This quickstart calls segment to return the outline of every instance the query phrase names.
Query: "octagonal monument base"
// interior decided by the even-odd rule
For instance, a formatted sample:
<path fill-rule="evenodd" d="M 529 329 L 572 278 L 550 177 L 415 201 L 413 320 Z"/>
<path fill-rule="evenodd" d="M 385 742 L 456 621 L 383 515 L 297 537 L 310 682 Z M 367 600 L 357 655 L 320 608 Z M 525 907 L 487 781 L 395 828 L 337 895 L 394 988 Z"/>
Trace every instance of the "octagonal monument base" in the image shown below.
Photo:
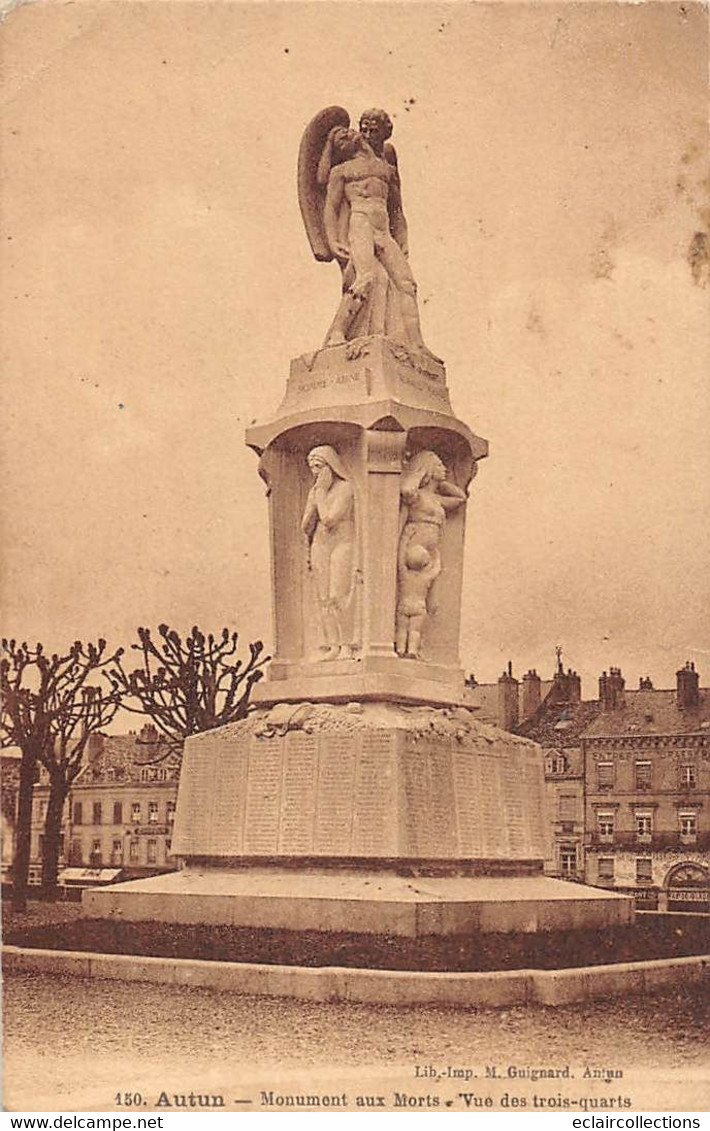
<path fill-rule="evenodd" d="M 608 892 L 542 876 L 547 834 L 541 750 L 535 744 L 477 722 L 470 709 L 408 705 L 393 702 L 305 703 L 260 708 L 246 719 L 187 741 L 181 778 L 172 851 L 186 862 L 182 871 L 87 892 L 83 898 L 90 915 L 128 920 L 418 937 L 497 932 L 536 932 L 623 925 L 633 920 L 633 901 Z"/>

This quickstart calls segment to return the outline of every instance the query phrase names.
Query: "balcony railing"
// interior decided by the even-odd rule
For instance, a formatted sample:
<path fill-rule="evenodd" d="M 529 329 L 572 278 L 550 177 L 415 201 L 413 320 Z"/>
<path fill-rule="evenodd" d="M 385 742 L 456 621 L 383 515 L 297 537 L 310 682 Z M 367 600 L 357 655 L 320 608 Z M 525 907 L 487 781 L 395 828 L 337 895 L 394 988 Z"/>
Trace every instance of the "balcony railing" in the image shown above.
<path fill-rule="evenodd" d="M 674 849 L 691 849 L 705 850 L 710 848 L 710 832 L 706 831 L 698 832 L 694 837 L 678 832 L 657 832 L 650 834 L 639 835 L 634 831 L 617 831 L 611 836 L 603 835 L 597 832 L 587 832 L 584 839 L 587 846 L 605 848 L 621 848 L 651 850 Z"/>

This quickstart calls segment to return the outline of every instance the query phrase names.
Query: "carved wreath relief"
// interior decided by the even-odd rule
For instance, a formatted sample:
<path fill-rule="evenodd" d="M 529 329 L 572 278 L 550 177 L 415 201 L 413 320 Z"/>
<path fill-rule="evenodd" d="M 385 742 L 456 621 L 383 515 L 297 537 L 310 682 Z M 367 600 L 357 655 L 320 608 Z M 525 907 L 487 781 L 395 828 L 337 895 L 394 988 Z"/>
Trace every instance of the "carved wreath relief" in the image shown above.
<path fill-rule="evenodd" d="M 458 486 L 447 481 L 445 465 L 434 451 L 424 450 L 415 454 L 402 471 L 400 494 L 403 511 L 403 522 L 398 551 L 398 587 L 396 613 L 396 652 L 401 657 L 417 659 L 420 655 L 422 634 L 428 614 L 434 613 L 431 589 L 442 568 L 440 546 L 447 514 L 465 503 L 466 495 Z"/>

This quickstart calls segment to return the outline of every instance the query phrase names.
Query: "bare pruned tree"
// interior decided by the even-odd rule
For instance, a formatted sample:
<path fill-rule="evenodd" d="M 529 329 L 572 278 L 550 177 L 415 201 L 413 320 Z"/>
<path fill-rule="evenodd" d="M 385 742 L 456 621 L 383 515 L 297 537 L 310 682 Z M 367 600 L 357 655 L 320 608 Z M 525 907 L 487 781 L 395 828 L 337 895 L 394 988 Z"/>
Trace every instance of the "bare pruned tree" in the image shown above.
<path fill-rule="evenodd" d="M 160 641 L 154 641 L 149 628 L 138 628 L 139 644 L 132 644 L 132 650 L 140 653 L 142 666 L 128 673 L 119 658 L 107 674 L 113 689 L 138 703 L 137 707 L 124 700 L 123 706 L 127 710 L 150 717 L 166 743 L 159 745 L 155 758 L 141 764 L 157 764 L 181 749 L 185 738 L 243 718 L 247 714 L 251 690 L 263 674 L 263 668 L 270 658 L 263 655 L 262 641 L 249 644 L 249 660 L 245 663 L 237 657 L 239 638 L 237 633 L 224 628 L 219 636 L 203 633 L 196 625 L 184 639 L 177 631 L 162 623 L 158 630 Z"/>
<path fill-rule="evenodd" d="M 97 644 L 76 641 L 65 653 L 46 654 L 40 642 L 33 648 L 12 639 L 2 639 L 2 657 L 0 661 L 0 693 L 2 700 L 0 719 L 0 740 L 4 746 L 16 745 L 21 751 L 16 847 L 13 869 L 13 907 L 25 908 L 31 845 L 32 793 L 40 764 L 46 769 L 49 779 L 49 798 L 45 822 L 42 868 L 42 885 L 49 892 L 56 888 L 59 858 L 62 817 L 68 793 L 83 766 L 90 735 L 105 728 L 113 719 L 123 696 L 119 687 L 110 690 L 90 684 L 89 680 L 120 660 L 122 649 L 106 655 L 106 640 L 100 639 Z"/>

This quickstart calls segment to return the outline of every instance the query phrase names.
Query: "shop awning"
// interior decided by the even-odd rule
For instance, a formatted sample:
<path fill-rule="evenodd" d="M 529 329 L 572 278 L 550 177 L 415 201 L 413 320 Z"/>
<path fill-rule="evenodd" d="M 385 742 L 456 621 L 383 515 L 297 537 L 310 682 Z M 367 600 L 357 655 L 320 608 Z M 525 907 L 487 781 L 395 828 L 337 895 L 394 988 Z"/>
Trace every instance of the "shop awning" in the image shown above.
<path fill-rule="evenodd" d="M 70 867 L 61 871 L 58 878 L 60 884 L 72 885 L 77 884 L 85 885 L 96 884 L 105 884 L 113 882 L 119 878 L 122 872 L 121 868 L 92 868 Z"/>

